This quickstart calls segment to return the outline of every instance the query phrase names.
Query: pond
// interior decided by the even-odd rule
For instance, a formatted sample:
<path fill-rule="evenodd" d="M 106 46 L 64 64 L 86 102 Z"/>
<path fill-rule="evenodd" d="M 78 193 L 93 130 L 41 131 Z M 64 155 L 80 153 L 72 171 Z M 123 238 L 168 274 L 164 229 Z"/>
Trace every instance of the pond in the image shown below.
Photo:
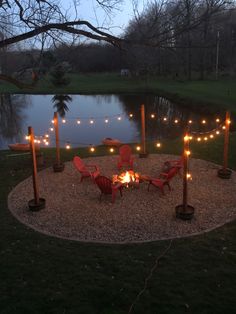
<path fill-rule="evenodd" d="M 122 142 L 140 142 L 141 121 L 140 114 L 140 105 L 145 103 L 146 117 L 146 130 L 147 140 L 152 140 L 161 141 L 162 139 L 175 138 L 183 134 L 184 129 L 189 120 L 193 120 L 193 126 L 195 130 L 205 131 L 216 127 L 215 119 L 217 115 L 211 113 L 204 109 L 202 113 L 198 113 L 200 108 L 196 110 L 178 105 L 162 97 L 155 95 L 18 95 L 2 94 L 0 97 L 0 149 L 6 149 L 9 143 L 22 142 L 26 142 L 25 138 L 28 126 L 32 126 L 36 135 L 39 136 L 50 135 L 49 147 L 55 146 L 54 136 L 54 132 L 49 130 L 54 126 L 51 122 L 54 112 L 57 111 L 60 117 L 60 135 L 61 147 L 64 147 L 68 142 L 73 147 L 93 145 L 97 145 L 101 144 L 102 140 L 107 137 L 118 139 Z M 202 124 L 202 119 L 206 119 L 206 124 Z M 63 117 L 67 123 L 62 123 Z"/>

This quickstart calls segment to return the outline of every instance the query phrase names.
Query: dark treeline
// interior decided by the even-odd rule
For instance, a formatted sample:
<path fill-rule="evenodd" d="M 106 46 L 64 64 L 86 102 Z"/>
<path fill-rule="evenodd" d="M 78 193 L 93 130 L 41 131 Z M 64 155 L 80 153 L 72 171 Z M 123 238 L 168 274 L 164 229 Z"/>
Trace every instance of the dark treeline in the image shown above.
<path fill-rule="evenodd" d="M 77 73 L 100 72 L 118 72 L 122 69 L 129 69 L 128 73 L 133 76 L 148 75 L 168 76 L 177 79 L 204 79 L 221 75 L 235 75 L 236 69 L 236 8 L 234 2 L 219 0 L 174 0 L 176 1 L 158 2 L 152 3 L 141 15 L 131 20 L 123 35 L 125 42 L 121 50 L 108 44 L 92 43 L 73 45 L 62 44 L 42 52 L 38 50 L 15 52 L 1 50 L 2 72 L 15 73 L 19 74 L 26 69 L 34 69 L 41 73 L 46 73 L 57 64 L 63 64 L 68 71 Z"/>

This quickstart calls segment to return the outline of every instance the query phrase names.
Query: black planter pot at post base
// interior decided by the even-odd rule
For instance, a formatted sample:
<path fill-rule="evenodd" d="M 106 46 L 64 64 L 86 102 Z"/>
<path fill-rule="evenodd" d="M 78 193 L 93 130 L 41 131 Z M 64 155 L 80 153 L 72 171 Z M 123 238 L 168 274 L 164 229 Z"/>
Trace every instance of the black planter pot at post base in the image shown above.
<path fill-rule="evenodd" d="M 33 199 L 28 202 L 28 206 L 31 211 L 38 211 L 45 208 L 46 204 L 46 200 L 43 198 L 39 198 L 39 202 L 37 203 L 35 203 L 35 199 Z"/>
<path fill-rule="evenodd" d="M 226 169 L 222 168 L 223 169 L 219 169 L 218 172 L 218 177 L 224 179 L 230 179 L 232 172 L 230 169 Z"/>
<path fill-rule="evenodd" d="M 144 153 L 139 153 L 139 158 L 147 158 L 149 154 L 148 152 Z"/>
<path fill-rule="evenodd" d="M 178 218 L 184 220 L 191 220 L 193 218 L 195 209 L 194 208 L 193 206 L 189 205 L 188 204 L 186 208 L 185 209 L 183 204 L 179 205 L 175 207 L 176 214 L 176 218 Z"/>
<path fill-rule="evenodd" d="M 55 172 L 62 172 L 63 171 L 65 166 L 64 165 L 63 163 L 57 164 L 56 162 L 53 166 L 54 173 Z"/>

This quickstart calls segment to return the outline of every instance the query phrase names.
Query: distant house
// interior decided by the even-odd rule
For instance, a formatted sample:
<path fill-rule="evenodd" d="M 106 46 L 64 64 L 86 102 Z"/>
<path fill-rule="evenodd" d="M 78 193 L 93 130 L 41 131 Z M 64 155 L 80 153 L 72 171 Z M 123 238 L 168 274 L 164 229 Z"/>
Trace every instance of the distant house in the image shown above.
<path fill-rule="evenodd" d="M 121 69 L 120 75 L 123 76 L 129 76 L 130 74 L 130 70 L 128 69 Z"/>

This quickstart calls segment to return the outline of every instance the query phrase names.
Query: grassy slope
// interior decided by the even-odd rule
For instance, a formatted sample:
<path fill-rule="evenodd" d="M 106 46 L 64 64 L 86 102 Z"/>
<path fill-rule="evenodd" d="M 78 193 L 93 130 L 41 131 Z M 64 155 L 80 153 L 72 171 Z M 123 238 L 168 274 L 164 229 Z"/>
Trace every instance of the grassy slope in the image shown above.
<path fill-rule="evenodd" d="M 52 238 L 33 231 L 15 220 L 8 211 L 6 199 L 7 195 L 14 185 L 29 175 L 31 171 L 29 160 L 17 157 L 13 158 L 7 157 L 8 151 L 2 151 L 0 155 L 0 171 L 1 175 L 0 188 L 0 219 L 1 223 L 0 240 L 0 297 L 1 313 L 30 313 L 87 313 L 112 314 L 127 313 L 130 306 L 138 293 L 143 287 L 144 281 L 156 259 L 169 244 L 169 241 L 161 241 L 148 244 L 115 246 L 86 244 Z M 135 307 L 133 313 L 211 313 L 233 313 L 236 305 L 235 296 L 235 247 L 236 223 L 231 223 L 212 232 L 199 236 L 184 239 L 174 240 L 170 249 L 164 258 L 159 262 L 158 267 L 148 284 L 147 289 Z M 222 138 L 204 147 L 200 145 L 193 147 L 194 157 L 205 157 L 217 162 L 222 158 Z M 163 153 L 179 153 L 181 144 L 177 141 L 164 143 Z M 230 166 L 236 169 L 236 133 L 231 137 Z M 76 152 L 85 157 L 87 153 L 85 149 L 74 149 L 70 151 L 62 151 L 63 160 L 70 160 Z M 53 149 L 44 150 L 47 165 L 51 165 L 55 154 Z M 105 150 L 101 148 L 96 154 L 104 154 Z"/>
<path fill-rule="evenodd" d="M 71 82 L 67 87 L 61 88 L 54 88 L 47 78 L 41 80 L 33 90 L 21 90 L 9 84 L 0 84 L 0 92 L 21 93 L 52 93 L 92 93 L 138 93 L 149 92 L 162 94 L 168 96 L 175 101 L 198 105 L 203 103 L 207 105 L 216 107 L 216 103 L 220 107 L 231 109 L 232 111 L 236 112 L 236 80 L 231 79 L 216 81 L 197 81 L 185 82 L 169 80 L 164 80 L 156 78 L 151 78 L 147 81 L 139 79 L 124 78 L 116 74 L 87 74 L 89 75 L 70 74 Z"/>

